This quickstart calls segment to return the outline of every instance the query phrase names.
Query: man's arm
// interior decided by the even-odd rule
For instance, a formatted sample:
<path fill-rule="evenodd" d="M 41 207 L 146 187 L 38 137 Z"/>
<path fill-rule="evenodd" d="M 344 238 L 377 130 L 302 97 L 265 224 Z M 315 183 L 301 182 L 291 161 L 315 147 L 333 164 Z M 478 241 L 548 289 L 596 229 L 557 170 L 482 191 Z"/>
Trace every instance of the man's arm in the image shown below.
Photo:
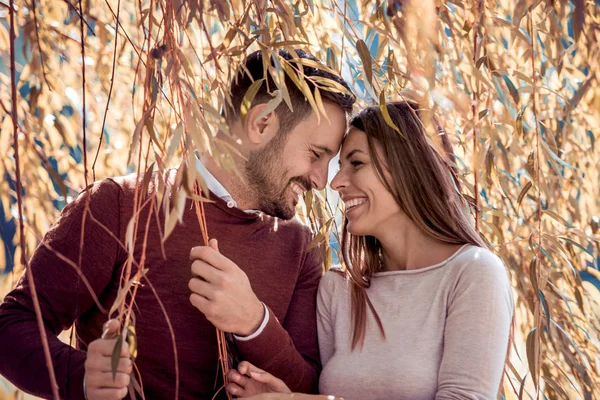
<path fill-rule="evenodd" d="M 95 295 L 99 296 L 111 280 L 114 267 L 122 252 L 117 242 L 107 231 L 111 232 L 116 238 L 121 237 L 120 226 L 119 186 L 110 179 L 92 185 L 75 200 L 66 207 L 57 223 L 52 227 L 34 253 L 29 263 L 38 295 L 52 360 L 61 398 L 82 399 L 86 353 L 61 342 L 57 337 L 60 332 L 71 327 L 76 318 L 95 304 L 94 297 L 89 293 L 88 288 L 75 269 L 81 259 L 80 268 Z M 24 274 L 0 306 L 0 373 L 22 390 L 44 398 L 52 398 L 52 391 L 38 326 L 31 296 L 31 283 Z M 80 257 L 80 241 L 87 198 L 90 202 L 88 212 L 103 223 L 105 229 L 93 221 L 89 214 L 85 217 L 83 249 Z"/>
<path fill-rule="evenodd" d="M 252 290 L 247 276 L 235 263 L 219 253 L 216 241 L 211 240 L 210 246 L 199 246 L 191 250 L 190 257 L 193 261 L 191 269 L 193 276 L 189 284 L 191 292 L 190 302 L 203 313 L 210 322 L 221 330 L 235 334 L 237 349 L 241 360 L 245 360 L 279 377 L 294 391 L 312 393 L 316 391 L 320 365 L 317 340 L 316 317 L 316 293 L 322 273 L 321 259 L 316 248 L 305 256 L 283 324 L 278 321 L 274 313 L 260 302 Z"/>
<path fill-rule="evenodd" d="M 278 321 L 273 312 L 269 309 L 269 320 L 263 331 L 257 336 L 250 340 L 237 340 L 236 344 L 242 360 L 246 360 L 280 378 L 292 391 L 306 393 L 316 393 L 319 373 L 321 369 L 317 339 L 316 314 L 316 296 L 319 283 L 322 276 L 322 263 L 318 247 L 306 255 L 301 274 L 298 279 L 285 319 L 282 323 Z"/>

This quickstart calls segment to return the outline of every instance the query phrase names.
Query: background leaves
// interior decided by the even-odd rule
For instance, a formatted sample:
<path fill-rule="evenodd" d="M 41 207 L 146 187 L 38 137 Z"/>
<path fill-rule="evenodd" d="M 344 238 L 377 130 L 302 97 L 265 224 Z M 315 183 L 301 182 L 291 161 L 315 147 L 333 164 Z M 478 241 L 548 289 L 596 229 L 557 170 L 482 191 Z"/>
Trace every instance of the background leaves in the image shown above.
<path fill-rule="evenodd" d="M 164 188 L 152 206 L 166 211 L 165 232 L 172 228 L 182 213 L 181 200 L 170 204 L 164 199 L 193 196 L 197 173 L 190 162 L 194 149 L 213 152 L 227 168 L 232 168 L 231 149 L 213 139 L 217 130 L 228 130 L 219 110 L 229 100 L 228 84 L 248 51 L 261 50 L 266 56 L 281 48 L 305 47 L 350 81 L 362 105 L 409 98 L 441 116 L 441 123 L 454 144 L 459 177 L 479 228 L 508 267 L 517 305 L 513 353 L 505 375 L 503 395 L 508 398 L 599 398 L 600 248 L 598 232 L 600 151 L 596 143 L 600 121 L 599 49 L 600 3 L 591 0 L 559 1 L 527 0 L 470 1 L 450 0 L 363 0 L 232 0 L 228 1 L 166 0 L 81 2 L 84 24 L 80 23 L 79 3 L 46 0 L 16 1 L 17 104 L 12 104 L 9 74 L 8 1 L 0 0 L 0 224 L 3 245 L 0 251 L 1 293 L 7 292 L 20 272 L 20 252 L 30 255 L 66 203 L 94 179 L 134 172 L 179 168 L 172 194 Z M 313 229 L 329 266 L 337 259 L 336 230 L 340 223 L 333 193 L 325 191 L 308 197 L 299 214 Z M 16 179 L 11 108 L 17 106 L 25 233 L 25 247 L 17 245 Z M 272 90 L 274 101 L 290 103 L 282 77 L 301 73 L 279 59 L 274 66 L 264 65 L 278 85 Z M 322 90 L 340 90 L 330 82 L 318 81 L 318 93 L 303 87 L 314 109 L 322 109 Z M 432 145 L 438 145 L 438 134 L 424 113 Z"/>

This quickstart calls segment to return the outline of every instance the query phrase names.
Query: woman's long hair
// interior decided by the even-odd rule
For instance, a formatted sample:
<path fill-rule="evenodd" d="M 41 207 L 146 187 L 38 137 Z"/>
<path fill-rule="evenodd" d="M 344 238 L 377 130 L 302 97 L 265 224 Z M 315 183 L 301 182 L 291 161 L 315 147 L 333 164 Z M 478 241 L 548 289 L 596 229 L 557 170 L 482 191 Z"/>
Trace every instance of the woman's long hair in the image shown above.
<path fill-rule="evenodd" d="M 472 224 L 464 201 L 459 191 L 459 183 L 452 165 L 453 159 L 451 145 L 444 132 L 437 125 L 444 149 L 441 155 L 428 139 L 416 103 L 404 101 L 387 104 L 387 110 L 392 121 L 400 132 L 393 129 L 385 120 L 379 106 L 374 106 L 363 109 L 350 121 L 350 127 L 366 132 L 371 160 L 379 178 L 401 209 L 416 226 L 433 238 L 443 243 L 454 244 L 469 244 L 481 247 L 487 247 Z M 381 269 L 381 243 L 373 236 L 356 236 L 348 233 L 346 218 L 343 227 L 341 248 L 351 288 L 352 308 L 352 350 L 364 344 L 367 319 L 367 306 L 371 311 L 384 338 L 383 326 L 366 292 L 373 274 Z"/>

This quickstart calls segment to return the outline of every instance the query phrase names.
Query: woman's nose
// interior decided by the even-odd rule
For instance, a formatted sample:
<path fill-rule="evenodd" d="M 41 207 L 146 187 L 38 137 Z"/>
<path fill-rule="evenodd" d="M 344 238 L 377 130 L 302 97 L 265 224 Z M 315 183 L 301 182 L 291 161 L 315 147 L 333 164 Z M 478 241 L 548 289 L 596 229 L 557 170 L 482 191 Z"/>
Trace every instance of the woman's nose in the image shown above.
<path fill-rule="evenodd" d="M 334 177 L 331 182 L 330 185 L 332 189 L 338 191 L 346 187 L 347 182 L 346 184 L 347 178 L 346 180 L 345 174 L 341 168 Z"/>

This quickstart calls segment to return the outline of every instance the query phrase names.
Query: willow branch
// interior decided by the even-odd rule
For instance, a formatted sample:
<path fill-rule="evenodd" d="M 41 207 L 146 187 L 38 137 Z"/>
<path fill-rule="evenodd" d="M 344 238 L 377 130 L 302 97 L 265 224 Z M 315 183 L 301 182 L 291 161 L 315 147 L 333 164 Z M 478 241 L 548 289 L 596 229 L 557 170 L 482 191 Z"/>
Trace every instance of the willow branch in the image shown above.
<path fill-rule="evenodd" d="M 58 387 L 54 370 L 47 337 L 32 270 L 28 265 L 24 228 L 22 198 L 22 188 L 19 153 L 18 105 L 17 96 L 16 76 L 15 53 L 16 55 L 15 42 L 16 35 L 15 26 L 15 13 L 14 0 L 10 0 L 10 7 L 9 11 L 10 17 L 10 69 L 12 105 L 13 140 L 16 176 L 15 175 L 18 214 L 19 224 L 19 243 L 21 250 L 20 259 L 21 265 L 25 268 L 26 274 L 29 284 L 37 322 L 40 333 L 44 355 L 49 376 L 52 393 L 55 400 L 59 400 L 59 396 Z M 22 133 L 26 136 L 26 131 Z"/>

